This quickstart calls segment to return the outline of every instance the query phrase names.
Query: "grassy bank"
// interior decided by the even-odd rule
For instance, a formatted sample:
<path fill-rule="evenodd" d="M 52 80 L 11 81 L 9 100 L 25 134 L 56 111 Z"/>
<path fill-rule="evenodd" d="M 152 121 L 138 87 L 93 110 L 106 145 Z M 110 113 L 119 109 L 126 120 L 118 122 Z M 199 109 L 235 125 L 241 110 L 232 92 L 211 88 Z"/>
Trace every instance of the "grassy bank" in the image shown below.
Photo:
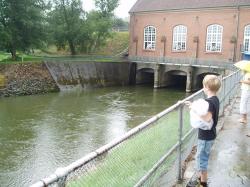
<path fill-rule="evenodd" d="M 99 47 L 101 48 L 94 53 L 90 55 L 88 54 L 79 54 L 74 56 L 70 56 L 69 49 L 62 50 L 58 50 L 54 45 L 49 46 L 46 50 L 34 50 L 34 54 L 27 54 L 17 53 L 18 59 L 13 61 L 11 58 L 11 54 L 10 53 L 2 52 L 0 50 L 0 64 L 6 64 L 21 63 L 32 62 L 37 63 L 41 62 L 44 58 L 50 58 L 51 60 L 60 61 L 58 62 L 67 60 L 76 61 L 107 62 L 118 62 L 123 61 L 121 58 L 117 57 L 121 52 L 125 52 L 128 47 L 129 39 L 129 33 L 127 32 L 113 32 L 111 38 L 107 39 L 106 44 L 105 46 Z"/>
<path fill-rule="evenodd" d="M 11 64 L 22 63 L 31 62 L 38 63 L 42 61 L 42 57 L 38 57 L 33 55 L 21 54 L 17 54 L 17 56 L 18 56 L 16 60 L 12 60 L 11 55 L 10 53 L 0 52 L 0 64 Z"/>
<path fill-rule="evenodd" d="M 12 60 L 10 56 L 10 54 L 6 54 L 2 53 L 0 55 L 0 64 L 10 64 L 25 63 L 29 62 L 30 63 L 40 63 L 44 60 L 48 61 L 65 62 L 121 62 L 125 60 L 119 57 L 106 56 L 94 55 L 85 55 L 65 56 L 58 55 L 50 56 L 42 56 L 24 55 L 18 56 L 17 60 Z"/>
<path fill-rule="evenodd" d="M 97 51 L 97 54 L 104 55 L 109 55 L 111 56 L 119 54 L 128 48 L 129 42 L 129 33 L 127 32 L 115 32 L 113 33 L 111 38 L 107 40 L 107 44 L 105 46 L 101 47 L 99 51 Z"/>
<path fill-rule="evenodd" d="M 8 53 L 0 51 L 0 62 L 5 61 L 6 61 L 6 60 L 11 58 L 11 55 Z"/>

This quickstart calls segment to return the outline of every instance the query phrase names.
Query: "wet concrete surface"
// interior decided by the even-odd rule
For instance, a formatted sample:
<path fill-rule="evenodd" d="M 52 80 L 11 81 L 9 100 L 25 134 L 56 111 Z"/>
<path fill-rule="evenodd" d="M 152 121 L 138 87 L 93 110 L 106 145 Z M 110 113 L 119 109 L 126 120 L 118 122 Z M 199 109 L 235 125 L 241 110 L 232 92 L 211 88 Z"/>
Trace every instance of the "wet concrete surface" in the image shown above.
<path fill-rule="evenodd" d="M 218 125 L 218 135 L 213 146 L 209 162 L 208 171 L 208 187 L 250 187 L 250 138 L 246 135 L 250 135 L 250 103 L 249 101 L 248 116 L 248 123 L 244 124 L 237 122 L 240 118 L 239 110 L 240 100 L 239 96 L 234 99 L 226 110 L 224 117 L 221 118 Z M 187 183 L 194 173 L 195 159 L 188 164 L 188 165 L 184 175 L 185 181 L 184 183 Z M 181 186 L 186 186 L 186 184 L 182 184 Z"/>
<path fill-rule="evenodd" d="M 209 164 L 208 174 L 209 178 L 209 187 L 250 187 L 250 138 L 246 135 L 250 134 L 250 110 L 248 113 L 248 124 L 242 124 L 238 122 L 240 117 L 239 110 L 239 102 L 241 98 L 237 97 L 235 102 L 232 107 L 232 110 L 225 115 L 224 120 L 224 124 L 222 128 L 217 137 L 211 153 Z"/>

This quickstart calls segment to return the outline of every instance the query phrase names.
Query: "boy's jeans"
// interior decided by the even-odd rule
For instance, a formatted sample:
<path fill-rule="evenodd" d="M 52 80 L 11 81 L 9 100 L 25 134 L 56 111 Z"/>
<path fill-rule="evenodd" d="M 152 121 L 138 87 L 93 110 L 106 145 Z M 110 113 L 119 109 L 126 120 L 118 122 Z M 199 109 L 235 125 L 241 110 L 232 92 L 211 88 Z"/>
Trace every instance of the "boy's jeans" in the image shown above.
<path fill-rule="evenodd" d="M 197 149 L 196 160 L 196 167 L 197 171 L 207 171 L 209 157 L 211 150 L 211 148 L 214 142 L 214 140 L 208 140 L 210 141 L 204 140 L 200 140 L 198 139 Z"/>

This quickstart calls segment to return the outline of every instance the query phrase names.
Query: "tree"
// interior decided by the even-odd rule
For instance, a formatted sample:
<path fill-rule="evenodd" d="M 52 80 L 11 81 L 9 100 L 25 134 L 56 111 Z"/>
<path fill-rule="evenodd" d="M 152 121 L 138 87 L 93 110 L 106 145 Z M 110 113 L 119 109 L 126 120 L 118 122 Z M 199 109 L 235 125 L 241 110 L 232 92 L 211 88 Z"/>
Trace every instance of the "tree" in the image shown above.
<path fill-rule="evenodd" d="M 50 28 L 52 29 L 53 37 L 57 47 L 62 48 L 69 46 L 72 55 L 76 54 L 78 50 L 88 53 L 96 51 L 100 46 L 104 45 L 106 39 L 109 37 L 113 22 L 113 13 L 114 9 L 118 6 L 118 0 L 96 0 L 96 5 L 97 11 L 92 11 L 89 13 L 85 13 L 82 9 L 82 4 L 81 0 L 54 0 L 53 7 L 49 14 L 49 18 Z"/>
<path fill-rule="evenodd" d="M 84 25 L 85 13 L 82 9 L 82 4 L 80 0 L 55 0 L 53 9 L 49 14 L 49 22 L 52 29 L 53 36 L 57 46 L 60 48 L 64 48 L 68 43 L 72 56 L 76 54 L 76 49 L 79 44 L 81 40 L 81 37 L 83 37 L 82 30 Z"/>
<path fill-rule="evenodd" d="M 110 35 L 109 29 L 110 30 L 112 26 L 111 19 L 104 17 L 99 13 L 101 12 L 93 11 L 87 15 L 86 26 L 88 28 L 86 37 L 87 35 L 88 37 L 84 40 L 88 39 L 87 48 L 87 52 L 94 52 L 99 48 L 104 45 L 106 40 Z"/>
<path fill-rule="evenodd" d="M 118 17 L 114 18 L 113 25 L 113 29 L 118 30 L 122 30 L 120 29 L 124 30 L 128 30 L 129 24 L 129 23 L 121 18 L 116 18 Z"/>
<path fill-rule="evenodd" d="M 114 13 L 115 8 L 117 8 L 119 4 L 119 0 L 95 0 L 95 5 L 98 10 L 99 8 L 99 10 L 101 13 L 103 17 L 112 17 L 113 15 L 113 11 Z"/>
<path fill-rule="evenodd" d="M 16 58 L 16 50 L 26 51 L 32 48 L 41 46 L 45 36 L 44 31 L 44 17 L 43 12 L 45 8 L 45 4 L 43 0 L 27 0 L 23 1 L 17 0 L 0 0 L 0 48 L 4 49 L 10 52 L 14 61 Z"/>
<path fill-rule="evenodd" d="M 86 25 L 87 26 L 89 30 L 89 34 L 88 34 L 90 42 L 88 45 L 88 51 L 90 51 L 94 52 L 99 48 L 105 44 L 107 38 L 110 37 L 111 31 L 110 33 L 113 23 L 114 12 L 115 8 L 120 4 L 118 4 L 119 0 L 95 0 L 95 4 L 98 11 L 94 11 L 90 12 L 87 16 Z"/>

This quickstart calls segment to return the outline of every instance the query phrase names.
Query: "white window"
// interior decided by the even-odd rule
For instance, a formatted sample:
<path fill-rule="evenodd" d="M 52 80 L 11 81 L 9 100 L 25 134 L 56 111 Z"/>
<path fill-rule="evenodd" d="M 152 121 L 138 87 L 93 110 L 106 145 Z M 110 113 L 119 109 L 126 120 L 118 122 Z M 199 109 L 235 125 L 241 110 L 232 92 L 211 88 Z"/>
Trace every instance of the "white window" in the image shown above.
<path fill-rule="evenodd" d="M 245 27 L 244 34 L 244 51 L 249 52 L 250 52 L 250 25 L 248 25 Z"/>
<path fill-rule="evenodd" d="M 144 49 L 149 50 L 155 50 L 156 44 L 156 28 L 152 26 L 148 26 L 144 28 Z"/>
<path fill-rule="evenodd" d="M 173 32 L 173 43 L 172 47 L 173 51 L 184 51 L 186 50 L 186 46 L 187 32 L 187 27 L 182 25 L 177 25 L 179 26 L 174 27 Z"/>
<path fill-rule="evenodd" d="M 206 47 L 206 51 L 209 52 L 221 52 L 222 47 L 222 43 L 223 27 L 221 25 L 213 24 L 215 25 L 211 25 L 207 27 L 207 32 Z"/>

